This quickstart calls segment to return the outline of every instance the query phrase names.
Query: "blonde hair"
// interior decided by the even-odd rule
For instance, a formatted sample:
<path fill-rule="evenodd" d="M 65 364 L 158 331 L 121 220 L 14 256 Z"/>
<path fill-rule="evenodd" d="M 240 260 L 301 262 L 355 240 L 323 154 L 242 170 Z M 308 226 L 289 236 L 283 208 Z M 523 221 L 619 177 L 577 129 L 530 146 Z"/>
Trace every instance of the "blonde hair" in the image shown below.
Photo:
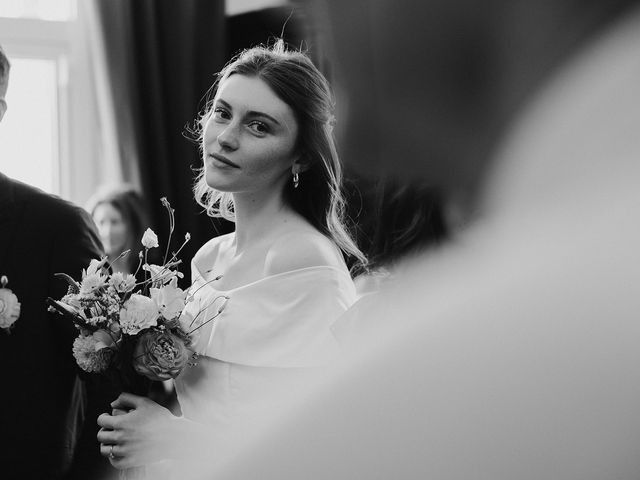
<path fill-rule="evenodd" d="M 293 109 L 299 128 L 296 150 L 303 163 L 310 167 L 300 175 L 300 188 L 294 188 L 292 182 L 287 182 L 283 193 L 286 202 L 320 231 L 336 243 L 343 253 L 362 266 L 366 265 L 367 259 L 356 243 L 350 232 L 345 211 L 345 200 L 342 191 L 343 174 L 333 135 L 333 97 L 327 80 L 303 52 L 286 49 L 283 40 L 279 40 L 271 47 L 260 46 L 245 50 L 227 64 L 218 75 L 211 92 L 214 96 L 219 85 L 230 76 L 236 74 L 257 77 L 267 83 L 277 96 Z M 201 168 L 194 184 L 195 199 L 204 208 L 208 215 L 234 221 L 235 217 L 232 194 L 209 188 Z M 200 118 L 196 132 L 202 148 L 203 128 L 211 113 L 213 97 L 207 103 L 204 114 Z"/>

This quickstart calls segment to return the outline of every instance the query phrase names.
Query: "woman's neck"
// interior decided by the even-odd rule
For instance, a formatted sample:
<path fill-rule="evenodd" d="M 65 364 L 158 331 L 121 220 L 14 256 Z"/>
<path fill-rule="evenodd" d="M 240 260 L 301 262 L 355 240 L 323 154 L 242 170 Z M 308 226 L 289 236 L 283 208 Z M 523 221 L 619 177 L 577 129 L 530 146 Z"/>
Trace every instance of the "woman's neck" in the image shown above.
<path fill-rule="evenodd" d="M 257 193 L 233 193 L 235 217 L 235 245 L 237 253 L 244 251 L 253 244 L 266 238 L 281 225 L 285 223 L 290 216 L 291 211 L 284 201 L 281 188 L 263 194 Z"/>

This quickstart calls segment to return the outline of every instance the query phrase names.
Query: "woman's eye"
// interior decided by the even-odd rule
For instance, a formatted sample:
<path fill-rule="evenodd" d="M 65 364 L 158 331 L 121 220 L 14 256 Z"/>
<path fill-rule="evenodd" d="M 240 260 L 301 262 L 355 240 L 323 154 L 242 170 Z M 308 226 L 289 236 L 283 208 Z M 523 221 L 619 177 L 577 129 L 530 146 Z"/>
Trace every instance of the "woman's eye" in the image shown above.
<path fill-rule="evenodd" d="M 213 115 L 212 115 L 214 119 L 226 119 L 230 118 L 229 112 L 225 109 L 220 107 L 216 107 L 213 112 Z"/>
<path fill-rule="evenodd" d="M 254 121 L 249 124 L 249 128 L 255 132 L 256 133 L 263 135 L 269 132 L 269 128 L 268 127 L 265 123 L 257 121 Z"/>

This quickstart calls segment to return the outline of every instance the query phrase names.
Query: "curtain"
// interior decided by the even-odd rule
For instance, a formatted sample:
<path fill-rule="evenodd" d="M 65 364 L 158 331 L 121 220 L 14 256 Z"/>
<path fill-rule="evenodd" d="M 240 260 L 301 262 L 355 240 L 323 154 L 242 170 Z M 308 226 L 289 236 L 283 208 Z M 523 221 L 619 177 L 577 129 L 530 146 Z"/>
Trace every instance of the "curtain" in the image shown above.
<path fill-rule="evenodd" d="M 190 282 L 190 260 L 201 245 L 218 233 L 229 231 L 231 227 L 226 222 L 210 219 L 194 201 L 191 189 L 195 175 L 193 170 L 202 166 L 197 145 L 185 137 L 186 128 L 193 123 L 204 104 L 204 96 L 226 59 L 224 0 L 93 0 L 97 29 L 102 41 L 105 71 L 112 104 L 111 108 L 123 180 L 139 185 L 149 206 L 152 226 L 160 238 L 162 247 L 166 246 L 168 231 L 168 217 L 159 199 L 166 196 L 176 212 L 176 225 L 172 249 L 178 249 L 186 232 L 191 234 L 192 240 L 179 255 L 184 261 L 185 285 Z"/>

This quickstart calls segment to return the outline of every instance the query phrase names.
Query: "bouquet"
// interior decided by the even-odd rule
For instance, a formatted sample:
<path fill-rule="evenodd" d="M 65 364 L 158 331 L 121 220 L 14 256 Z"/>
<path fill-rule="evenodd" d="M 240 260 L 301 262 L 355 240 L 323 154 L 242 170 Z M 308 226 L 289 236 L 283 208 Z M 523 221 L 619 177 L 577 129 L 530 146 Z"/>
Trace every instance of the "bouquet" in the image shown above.
<path fill-rule="evenodd" d="M 196 354 L 191 349 L 195 341 L 196 330 L 207 322 L 196 323 L 196 319 L 183 309 L 194 297 L 178 287 L 177 281 L 184 276 L 177 268 L 181 262 L 177 256 L 191 238 L 188 232 L 181 247 L 169 257 L 169 247 L 174 229 L 174 211 L 165 197 L 161 201 L 169 213 L 170 224 L 169 239 L 162 265 L 148 264 L 148 250 L 159 247 L 157 235 L 150 229 L 146 230 L 141 241 L 144 250 L 139 251 L 139 265 L 135 274 L 112 273 L 106 257 L 91 261 L 78 282 L 65 273 L 56 273 L 70 284 L 67 293 L 61 300 L 48 299 L 50 309 L 71 319 L 80 332 L 73 345 L 73 354 L 80 368 L 88 372 L 103 373 L 118 377 L 124 388 L 133 391 L 141 376 L 160 381 L 175 378 Z M 142 268 L 145 278 L 137 283 L 136 277 Z M 222 306 L 210 321 L 222 312 Z"/>

